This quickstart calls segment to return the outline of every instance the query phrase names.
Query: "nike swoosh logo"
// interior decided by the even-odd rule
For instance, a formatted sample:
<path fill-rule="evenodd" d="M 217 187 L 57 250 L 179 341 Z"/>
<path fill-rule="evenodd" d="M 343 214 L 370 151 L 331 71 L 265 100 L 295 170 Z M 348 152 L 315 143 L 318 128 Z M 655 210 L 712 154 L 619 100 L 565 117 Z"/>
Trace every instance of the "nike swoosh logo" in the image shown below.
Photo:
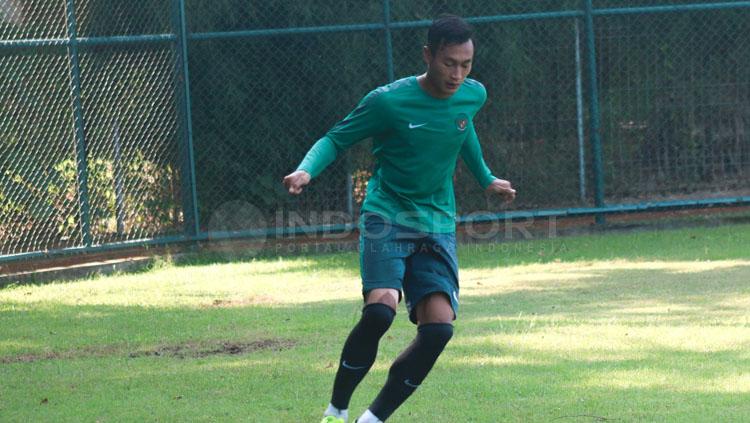
<path fill-rule="evenodd" d="M 362 370 L 367 368 L 367 366 L 352 366 L 346 363 L 345 359 L 343 362 L 342 360 L 342 366 L 345 368 L 352 370 Z"/>
<path fill-rule="evenodd" d="M 417 124 L 415 124 L 409 123 L 409 129 L 413 129 L 421 127 L 427 125 L 427 123 Z"/>
<path fill-rule="evenodd" d="M 420 385 L 416 385 L 412 383 L 411 383 L 409 379 L 405 379 L 404 382 L 404 384 L 410 387 L 414 388 L 418 388 L 419 386 Z"/>

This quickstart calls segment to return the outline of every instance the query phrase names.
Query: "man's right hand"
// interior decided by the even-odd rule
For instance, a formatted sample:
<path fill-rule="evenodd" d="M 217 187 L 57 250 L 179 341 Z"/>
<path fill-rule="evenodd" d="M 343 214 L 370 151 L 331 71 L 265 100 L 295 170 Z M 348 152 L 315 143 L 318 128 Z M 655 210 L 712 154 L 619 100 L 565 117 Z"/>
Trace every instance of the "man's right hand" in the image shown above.
<path fill-rule="evenodd" d="M 486 192 L 490 193 L 494 193 L 499 195 L 503 197 L 506 203 L 510 203 L 515 199 L 516 195 L 516 190 L 512 188 L 511 182 L 501 179 L 497 178 L 486 188 Z"/>
<path fill-rule="evenodd" d="M 298 170 L 284 177 L 283 183 L 288 190 L 289 194 L 297 195 L 302 192 L 302 187 L 306 185 L 310 182 L 311 178 L 310 174 L 303 170 Z"/>

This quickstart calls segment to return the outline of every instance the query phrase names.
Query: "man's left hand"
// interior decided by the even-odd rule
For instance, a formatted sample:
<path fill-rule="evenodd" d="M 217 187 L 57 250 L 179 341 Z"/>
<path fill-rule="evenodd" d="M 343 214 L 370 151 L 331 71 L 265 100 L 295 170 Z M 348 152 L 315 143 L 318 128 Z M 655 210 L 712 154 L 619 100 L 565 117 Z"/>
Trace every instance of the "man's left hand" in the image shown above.
<path fill-rule="evenodd" d="M 510 203 L 515 199 L 516 195 L 516 191 L 512 187 L 510 182 L 506 180 L 496 178 L 486 189 L 486 193 L 492 193 L 500 195 L 504 198 L 505 202 Z"/>

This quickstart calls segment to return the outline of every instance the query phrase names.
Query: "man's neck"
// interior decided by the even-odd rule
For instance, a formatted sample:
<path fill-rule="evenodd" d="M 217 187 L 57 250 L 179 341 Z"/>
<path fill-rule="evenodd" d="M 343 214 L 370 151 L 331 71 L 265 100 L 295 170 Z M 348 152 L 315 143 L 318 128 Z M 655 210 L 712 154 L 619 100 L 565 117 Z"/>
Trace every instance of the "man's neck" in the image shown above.
<path fill-rule="evenodd" d="M 443 99 L 451 97 L 449 96 L 441 95 L 432 83 L 427 74 L 425 73 L 417 76 L 417 81 L 422 89 L 429 95 L 434 98 Z"/>

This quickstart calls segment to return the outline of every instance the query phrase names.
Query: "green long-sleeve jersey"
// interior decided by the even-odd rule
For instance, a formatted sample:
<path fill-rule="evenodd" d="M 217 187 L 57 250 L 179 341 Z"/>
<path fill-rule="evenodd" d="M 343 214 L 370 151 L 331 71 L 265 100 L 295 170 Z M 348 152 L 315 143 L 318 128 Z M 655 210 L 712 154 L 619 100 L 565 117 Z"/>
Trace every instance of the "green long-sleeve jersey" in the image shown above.
<path fill-rule="evenodd" d="M 373 137 L 372 152 L 376 159 L 376 166 L 368 185 L 361 211 L 380 214 L 398 224 L 432 233 L 446 233 L 455 231 L 455 201 L 453 185 L 453 176 L 459 153 L 481 186 L 485 188 L 495 179 L 485 163 L 472 120 L 486 100 L 486 90 L 482 84 L 468 77 L 455 94 L 448 98 L 440 99 L 431 96 L 422 89 L 414 75 L 373 90 L 362 99 L 355 109 L 314 144 L 297 169 L 306 171 L 315 179 L 341 152 L 362 140 Z"/>

